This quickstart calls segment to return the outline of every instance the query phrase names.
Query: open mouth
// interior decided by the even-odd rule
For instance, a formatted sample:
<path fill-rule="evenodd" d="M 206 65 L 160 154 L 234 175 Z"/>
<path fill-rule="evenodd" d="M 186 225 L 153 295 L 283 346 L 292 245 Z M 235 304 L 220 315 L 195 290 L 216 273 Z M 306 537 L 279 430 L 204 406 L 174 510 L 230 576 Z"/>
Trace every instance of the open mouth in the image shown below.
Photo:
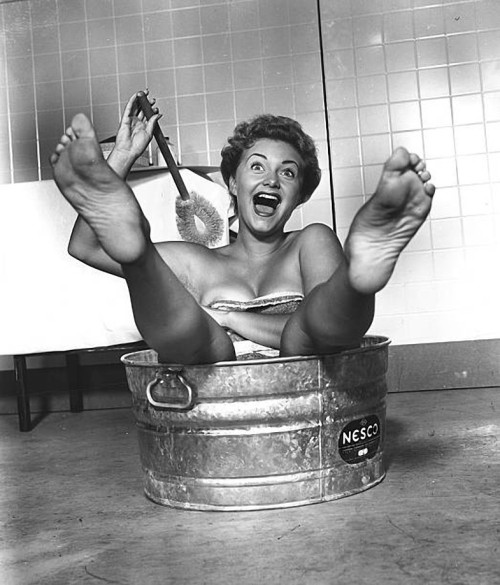
<path fill-rule="evenodd" d="M 258 215 L 267 216 L 272 215 L 277 208 L 281 201 L 281 199 L 278 195 L 265 193 L 257 193 L 253 198 L 254 209 Z"/>

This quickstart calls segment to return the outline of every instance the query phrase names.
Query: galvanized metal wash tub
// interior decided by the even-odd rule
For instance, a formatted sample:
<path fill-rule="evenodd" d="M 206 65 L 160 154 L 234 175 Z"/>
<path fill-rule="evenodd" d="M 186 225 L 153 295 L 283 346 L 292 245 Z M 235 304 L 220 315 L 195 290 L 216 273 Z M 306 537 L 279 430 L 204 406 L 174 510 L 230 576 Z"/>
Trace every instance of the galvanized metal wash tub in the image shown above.
<path fill-rule="evenodd" d="M 153 501 L 163 505 L 200 510 L 248 510 L 285 507 L 322 502 L 343 497 L 368 489 L 381 481 L 385 474 L 383 455 L 385 420 L 386 377 L 389 339 L 374 336 L 365 338 L 361 348 L 332 355 L 222 362 L 201 366 L 180 366 L 158 363 L 156 351 L 148 350 L 123 355 L 138 431 L 141 461 L 145 477 L 145 494 Z"/>

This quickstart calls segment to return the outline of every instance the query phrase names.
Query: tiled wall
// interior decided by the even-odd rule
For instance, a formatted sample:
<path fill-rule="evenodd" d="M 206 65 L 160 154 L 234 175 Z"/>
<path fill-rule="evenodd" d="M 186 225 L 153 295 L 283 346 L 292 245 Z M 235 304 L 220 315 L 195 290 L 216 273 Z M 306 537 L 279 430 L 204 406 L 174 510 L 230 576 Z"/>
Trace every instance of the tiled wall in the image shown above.
<path fill-rule="evenodd" d="M 491 0 L 320 0 L 333 178 L 338 232 L 342 239 L 356 210 L 374 189 L 385 158 L 394 146 L 401 144 L 424 155 L 438 188 L 431 217 L 404 253 L 389 286 L 379 295 L 377 317 L 371 331 L 389 335 L 395 343 L 500 337 L 499 287 L 500 137 L 500 1 Z M 323 169 L 329 169 L 316 0 L 24 0 L 0 4 L 0 182 L 37 180 L 51 177 L 46 159 L 72 114 L 82 110 L 91 116 L 102 139 L 114 133 L 121 108 L 131 92 L 148 86 L 165 115 L 161 125 L 178 147 L 183 164 L 218 164 L 220 148 L 237 121 L 263 110 L 295 116 L 318 141 Z M 292 218 L 291 228 L 318 221 L 332 224 L 329 177 L 327 171 L 315 197 Z"/>
<path fill-rule="evenodd" d="M 334 0 L 321 2 L 329 117 L 331 126 L 332 166 L 338 233 L 343 238 L 355 212 L 376 186 L 382 163 L 395 146 L 402 145 L 424 156 L 438 188 L 430 218 L 403 254 L 389 285 L 378 297 L 377 316 L 371 331 L 389 335 L 395 343 L 406 343 L 499 337 L 500 243 L 500 2 L 496 0 Z"/>
<path fill-rule="evenodd" d="M 0 23 L 3 31 L 0 53 L 1 62 L 7 65 L 0 72 L 0 182 L 17 182 L 51 178 L 47 160 L 55 142 L 74 113 L 82 110 L 91 117 L 101 139 L 114 135 L 121 108 L 133 92 L 148 86 L 164 116 L 161 126 L 176 146 L 183 164 L 219 165 L 219 151 L 236 122 L 265 110 L 297 118 L 319 143 L 323 166 L 327 171 L 326 136 L 316 0 L 27 0 L 1 4 Z M 326 172 L 323 182 L 311 201 L 292 218 L 292 227 L 318 220 L 332 224 L 330 185 Z"/>

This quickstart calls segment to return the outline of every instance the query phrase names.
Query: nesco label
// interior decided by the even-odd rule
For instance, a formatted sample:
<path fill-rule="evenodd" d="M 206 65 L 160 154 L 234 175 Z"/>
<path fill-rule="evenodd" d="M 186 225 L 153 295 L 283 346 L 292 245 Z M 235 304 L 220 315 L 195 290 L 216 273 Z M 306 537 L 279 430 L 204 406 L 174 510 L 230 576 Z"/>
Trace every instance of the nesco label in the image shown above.
<path fill-rule="evenodd" d="M 350 464 L 355 464 L 374 457 L 378 449 L 381 436 L 381 427 L 379 419 L 376 415 L 372 415 L 352 421 L 341 430 L 338 443 L 339 453 L 343 460 Z"/>

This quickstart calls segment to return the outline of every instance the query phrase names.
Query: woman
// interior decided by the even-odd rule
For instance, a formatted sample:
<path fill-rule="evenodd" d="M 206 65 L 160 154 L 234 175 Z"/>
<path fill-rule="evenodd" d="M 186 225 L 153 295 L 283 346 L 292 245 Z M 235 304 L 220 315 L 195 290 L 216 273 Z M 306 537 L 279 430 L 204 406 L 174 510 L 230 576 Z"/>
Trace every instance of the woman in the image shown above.
<path fill-rule="evenodd" d="M 148 345 L 158 351 L 161 362 L 198 364 L 235 359 L 235 348 L 226 328 L 246 339 L 278 350 L 284 356 L 328 353 L 358 344 L 373 320 L 374 294 L 387 283 L 398 257 L 428 215 L 434 190 L 422 159 L 399 147 L 386 162 L 377 191 L 356 215 L 343 250 L 333 230 L 322 224 L 309 225 L 301 231 L 285 233 L 284 228 L 294 209 L 309 198 L 319 182 L 320 175 L 314 144 L 297 122 L 284 117 L 264 116 L 238 125 L 222 153 L 221 171 L 230 191 L 237 199 L 239 230 L 236 242 L 214 250 L 188 242 L 151 243 L 148 223 L 124 178 L 151 139 L 158 113 L 147 122 L 137 106 L 133 95 L 124 111 L 113 152 L 105 162 L 91 123 L 83 114 L 76 115 L 50 158 L 57 186 L 79 214 L 69 245 L 69 253 L 87 264 L 126 279 L 137 327 Z M 275 314 L 227 310 L 234 305 L 243 310 L 248 302 L 277 298 L 299 305 L 292 314 Z"/>

